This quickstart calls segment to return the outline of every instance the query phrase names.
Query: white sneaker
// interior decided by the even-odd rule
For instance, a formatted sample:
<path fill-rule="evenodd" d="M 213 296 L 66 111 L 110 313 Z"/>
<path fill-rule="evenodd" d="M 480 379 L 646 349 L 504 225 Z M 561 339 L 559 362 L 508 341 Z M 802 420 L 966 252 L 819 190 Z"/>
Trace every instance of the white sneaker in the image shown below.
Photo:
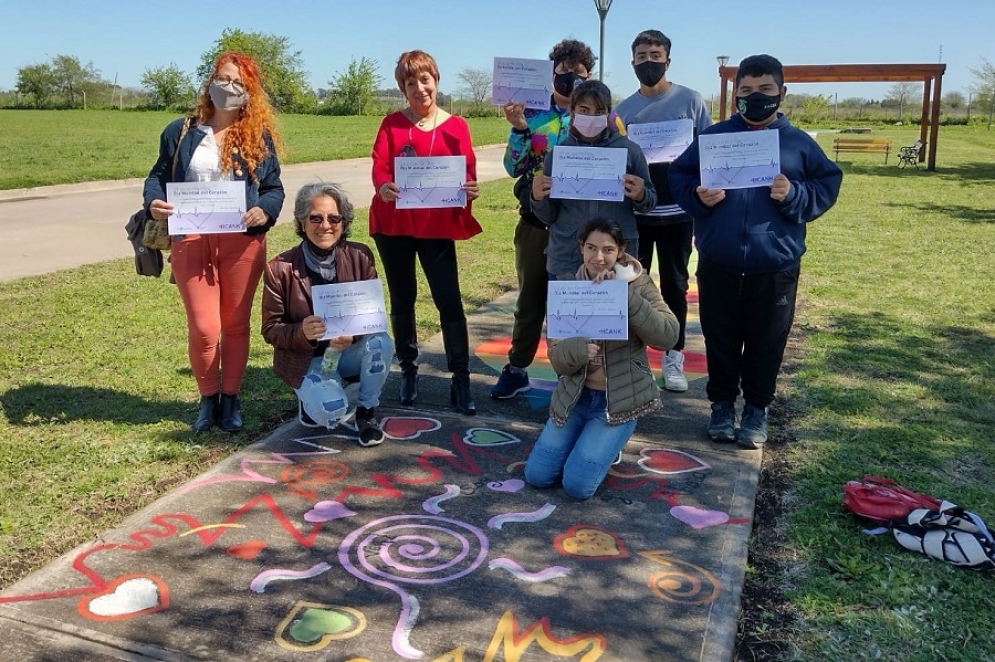
<path fill-rule="evenodd" d="M 688 390 L 688 383 L 683 371 L 684 362 L 685 358 L 682 352 L 675 350 L 670 350 L 664 355 L 663 362 L 663 366 L 664 386 L 666 390 L 676 392 L 683 392 Z"/>

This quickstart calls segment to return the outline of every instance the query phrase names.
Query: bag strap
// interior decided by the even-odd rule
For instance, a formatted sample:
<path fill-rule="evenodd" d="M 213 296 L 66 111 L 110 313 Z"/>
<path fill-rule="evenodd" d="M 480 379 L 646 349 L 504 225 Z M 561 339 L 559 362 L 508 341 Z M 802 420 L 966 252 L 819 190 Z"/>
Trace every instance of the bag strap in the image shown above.
<path fill-rule="evenodd" d="M 193 121 L 193 117 L 188 115 L 185 118 L 173 157 L 172 166 L 170 173 L 170 178 L 175 177 L 175 170 L 178 159 L 179 148 Z"/>

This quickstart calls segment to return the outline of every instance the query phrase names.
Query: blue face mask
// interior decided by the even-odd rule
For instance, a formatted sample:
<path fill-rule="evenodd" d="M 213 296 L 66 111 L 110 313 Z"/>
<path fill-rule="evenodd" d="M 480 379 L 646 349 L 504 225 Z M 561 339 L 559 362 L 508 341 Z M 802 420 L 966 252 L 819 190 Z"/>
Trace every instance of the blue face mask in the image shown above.
<path fill-rule="evenodd" d="M 751 122 L 758 123 L 765 121 L 773 115 L 779 107 L 781 100 L 780 94 L 772 95 L 767 95 L 758 91 L 746 96 L 736 96 L 736 103 L 737 110 L 743 117 Z"/>

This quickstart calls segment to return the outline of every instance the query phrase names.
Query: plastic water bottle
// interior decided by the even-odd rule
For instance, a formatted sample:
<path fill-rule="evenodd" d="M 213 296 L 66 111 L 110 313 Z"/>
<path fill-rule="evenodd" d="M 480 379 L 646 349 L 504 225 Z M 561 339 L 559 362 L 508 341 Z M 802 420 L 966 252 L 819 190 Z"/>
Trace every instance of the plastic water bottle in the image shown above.
<path fill-rule="evenodd" d="M 339 350 L 334 349 L 330 343 L 323 353 L 320 368 L 320 372 L 324 380 L 334 380 L 338 383 L 337 368 L 341 354 Z"/>

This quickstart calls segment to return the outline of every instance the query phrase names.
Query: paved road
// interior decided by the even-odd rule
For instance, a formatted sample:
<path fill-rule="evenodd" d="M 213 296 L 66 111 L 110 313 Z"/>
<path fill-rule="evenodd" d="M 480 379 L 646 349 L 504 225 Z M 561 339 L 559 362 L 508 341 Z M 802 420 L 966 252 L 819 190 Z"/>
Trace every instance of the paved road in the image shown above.
<path fill-rule="evenodd" d="M 0 282 L 131 256 L 132 250 L 123 229 L 129 217 L 141 204 L 143 179 L 122 180 L 0 191 L 0 233 L 5 238 L 0 244 Z M 279 221 L 288 222 L 292 216 L 292 197 L 303 184 L 317 180 L 334 181 L 344 185 L 356 207 L 366 207 L 374 192 L 370 178 L 371 163 L 369 158 L 289 165 L 283 168 L 283 181 L 289 197 Z M 477 148 L 479 181 L 487 181 L 507 177 L 502 165 L 503 145 Z M 73 237 L 68 251 L 66 233 L 71 229 Z"/>

